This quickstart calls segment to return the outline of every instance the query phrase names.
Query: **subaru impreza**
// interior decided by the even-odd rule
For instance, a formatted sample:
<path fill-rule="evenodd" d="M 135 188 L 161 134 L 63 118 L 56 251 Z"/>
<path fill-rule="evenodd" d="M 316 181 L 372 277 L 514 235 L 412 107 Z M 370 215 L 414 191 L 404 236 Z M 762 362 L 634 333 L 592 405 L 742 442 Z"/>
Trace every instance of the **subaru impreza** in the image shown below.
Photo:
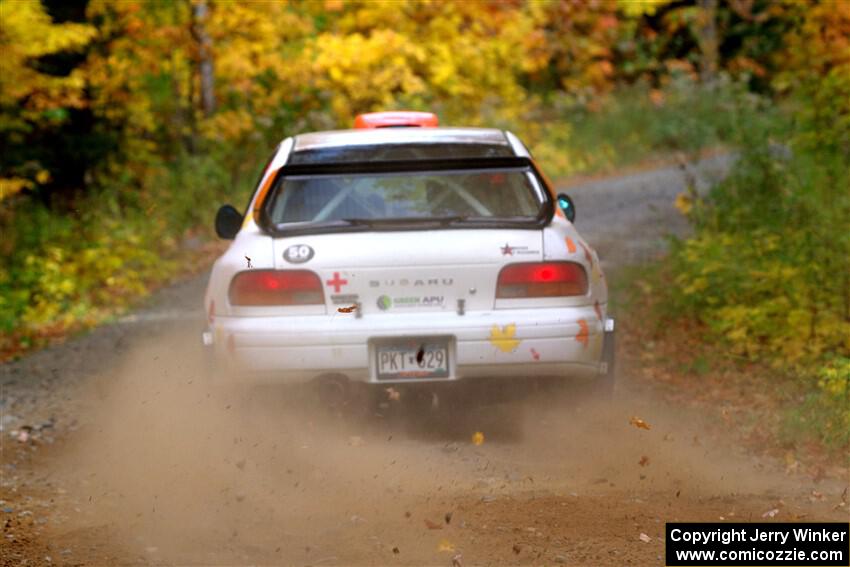
<path fill-rule="evenodd" d="M 202 336 L 218 367 L 237 381 L 304 381 L 331 376 L 347 381 L 383 386 L 507 378 L 592 378 L 605 389 L 612 388 L 614 372 L 614 321 L 608 314 L 608 290 L 597 254 L 574 228 L 575 208 L 569 196 L 556 193 L 522 142 L 513 133 L 496 129 L 438 127 L 436 116 L 428 113 L 394 112 L 358 115 L 355 129 L 298 134 L 282 141 L 267 164 L 244 213 L 226 204 L 216 214 L 217 235 L 233 242 L 213 266 L 205 298 L 208 327 Z"/>

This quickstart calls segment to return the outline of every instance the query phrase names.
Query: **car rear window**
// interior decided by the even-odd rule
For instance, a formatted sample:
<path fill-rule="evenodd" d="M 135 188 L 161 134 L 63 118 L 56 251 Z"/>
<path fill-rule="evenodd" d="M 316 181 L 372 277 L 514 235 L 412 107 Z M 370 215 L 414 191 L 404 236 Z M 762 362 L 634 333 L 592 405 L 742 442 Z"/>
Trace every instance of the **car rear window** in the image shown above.
<path fill-rule="evenodd" d="M 289 158 L 288 165 L 302 165 L 354 163 L 369 161 L 398 161 L 493 158 L 514 156 L 510 147 L 504 144 L 446 143 L 410 143 L 406 144 L 381 144 L 340 146 L 300 150 L 292 153 Z"/>
<path fill-rule="evenodd" d="M 293 223 L 311 223 L 318 224 L 339 221 L 423 220 L 452 218 L 460 222 L 464 221 L 510 219 L 515 221 L 524 219 L 533 220 L 539 217 L 544 201 L 542 190 L 530 168 L 519 168 L 373 173 L 358 173 L 282 176 L 276 183 L 268 210 L 270 222 L 278 226 Z"/>

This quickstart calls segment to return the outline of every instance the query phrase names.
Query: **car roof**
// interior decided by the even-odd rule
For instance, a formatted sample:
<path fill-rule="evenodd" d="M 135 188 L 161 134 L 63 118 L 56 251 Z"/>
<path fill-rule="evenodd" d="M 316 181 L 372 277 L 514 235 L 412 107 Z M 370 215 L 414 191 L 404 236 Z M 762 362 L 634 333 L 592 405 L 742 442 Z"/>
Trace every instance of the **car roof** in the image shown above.
<path fill-rule="evenodd" d="M 503 130 L 488 128 L 463 128 L 441 127 L 436 128 L 410 127 L 398 127 L 396 128 L 358 129 L 317 132 L 301 134 L 294 137 L 293 152 L 305 150 L 350 146 L 390 144 L 426 144 L 433 143 L 498 145 L 511 146 Z"/>

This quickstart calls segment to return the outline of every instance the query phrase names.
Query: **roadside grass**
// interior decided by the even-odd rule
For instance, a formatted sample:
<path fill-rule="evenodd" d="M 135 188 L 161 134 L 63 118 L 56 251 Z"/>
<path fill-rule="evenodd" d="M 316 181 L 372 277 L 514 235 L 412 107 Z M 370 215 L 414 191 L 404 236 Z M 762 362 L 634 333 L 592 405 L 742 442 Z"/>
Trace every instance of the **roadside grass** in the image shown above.
<path fill-rule="evenodd" d="M 842 422 L 846 408 L 831 403 L 807 377 L 774 367 L 767 361 L 754 361 L 737 354 L 706 325 L 671 308 L 666 290 L 674 283 L 669 263 L 663 259 L 651 264 L 621 268 L 609 278 L 614 296 L 618 298 L 618 342 L 629 380 L 650 387 L 664 398 L 683 407 L 698 407 L 713 414 L 717 429 L 735 432 L 742 445 L 754 453 L 771 455 L 784 462 L 788 472 L 804 472 L 816 478 L 845 474 L 850 462 L 850 447 L 846 430 L 836 430 Z"/>

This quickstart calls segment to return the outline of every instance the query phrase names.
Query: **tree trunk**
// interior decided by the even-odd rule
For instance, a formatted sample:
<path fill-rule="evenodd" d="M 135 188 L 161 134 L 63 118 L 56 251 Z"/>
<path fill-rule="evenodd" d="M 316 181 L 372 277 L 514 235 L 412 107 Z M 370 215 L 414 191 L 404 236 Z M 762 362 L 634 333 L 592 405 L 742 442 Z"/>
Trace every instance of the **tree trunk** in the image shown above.
<path fill-rule="evenodd" d="M 192 5 L 193 24 L 192 31 L 198 46 L 198 60 L 200 79 L 201 101 L 203 113 L 205 117 L 211 116 L 215 110 L 216 104 L 214 86 L 214 74 L 212 52 L 212 41 L 206 31 L 205 23 L 208 13 L 208 8 L 206 0 L 195 0 Z"/>
<path fill-rule="evenodd" d="M 719 44 L 717 32 L 717 0 L 699 0 L 699 17 L 697 34 L 701 52 L 700 73 L 701 81 L 707 85 L 712 85 L 717 77 L 719 53 Z"/>

